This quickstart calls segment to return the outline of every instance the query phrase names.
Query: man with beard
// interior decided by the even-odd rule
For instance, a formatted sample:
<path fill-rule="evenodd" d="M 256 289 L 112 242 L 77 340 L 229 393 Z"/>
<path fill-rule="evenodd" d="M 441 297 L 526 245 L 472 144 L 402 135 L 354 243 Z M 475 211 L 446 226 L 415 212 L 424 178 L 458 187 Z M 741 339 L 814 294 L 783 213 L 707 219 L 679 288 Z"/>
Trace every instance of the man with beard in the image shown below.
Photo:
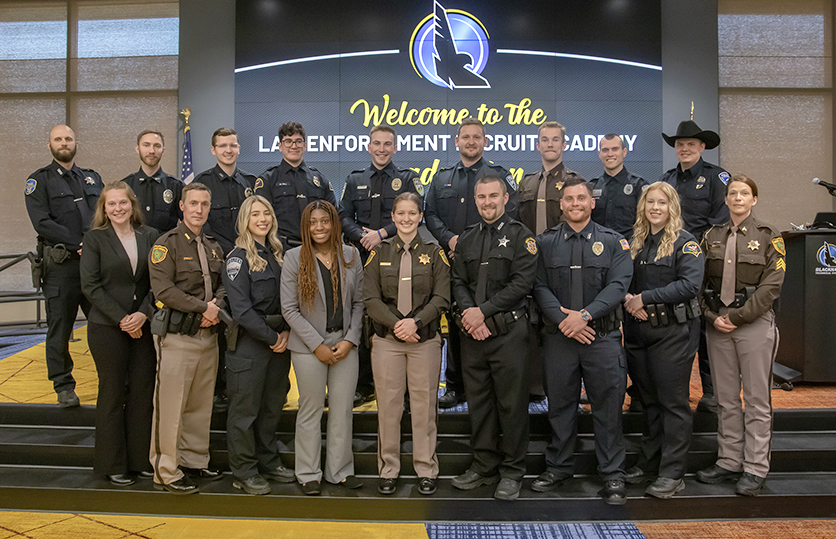
<path fill-rule="evenodd" d="M 73 362 L 69 352 L 68 343 L 79 306 L 87 313 L 90 307 L 81 290 L 79 266 L 83 234 L 89 229 L 103 185 L 100 175 L 93 170 L 80 168 L 74 163 L 78 145 L 73 130 L 65 125 L 58 125 L 50 131 L 48 146 L 54 159 L 51 164 L 36 171 L 27 180 L 25 186 L 25 201 L 28 214 L 38 237 L 38 252 L 43 259 L 42 287 L 45 298 L 48 329 L 45 343 L 48 377 L 53 383 L 60 408 L 79 407 L 79 400 L 74 391 L 75 381 L 72 375 Z"/>
<path fill-rule="evenodd" d="M 160 166 L 160 162 L 165 150 L 164 137 L 160 131 L 144 130 L 138 135 L 136 151 L 141 161 L 140 170 L 123 179 L 132 188 L 138 199 L 148 225 L 163 233 L 174 228 L 181 217 L 179 206 L 183 184 L 180 180 L 164 172 Z"/>

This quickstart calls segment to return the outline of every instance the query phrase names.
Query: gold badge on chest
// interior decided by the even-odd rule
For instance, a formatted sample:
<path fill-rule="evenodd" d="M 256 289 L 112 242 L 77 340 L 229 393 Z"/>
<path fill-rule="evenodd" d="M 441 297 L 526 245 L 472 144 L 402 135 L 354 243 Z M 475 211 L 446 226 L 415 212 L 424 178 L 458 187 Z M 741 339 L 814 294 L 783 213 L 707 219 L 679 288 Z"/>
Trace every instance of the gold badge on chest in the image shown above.
<path fill-rule="evenodd" d="M 393 191 L 398 191 L 402 188 L 402 183 L 401 179 L 397 177 L 393 179 L 391 183 L 391 187 Z"/>

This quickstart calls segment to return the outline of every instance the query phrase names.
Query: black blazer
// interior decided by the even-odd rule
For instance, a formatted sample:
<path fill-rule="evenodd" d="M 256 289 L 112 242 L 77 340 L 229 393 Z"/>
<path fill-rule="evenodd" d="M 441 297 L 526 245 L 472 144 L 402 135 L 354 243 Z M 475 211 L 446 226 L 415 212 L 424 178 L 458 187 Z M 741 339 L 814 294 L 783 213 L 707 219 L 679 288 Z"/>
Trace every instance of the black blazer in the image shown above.
<path fill-rule="evenodd" d="M 84 235 L 80 267 L 81 285 L 84 295 L 88 298 L 92 306 L 87 319 L 91 322 L 106 325 L 117 326 L 125 316 L 135 312 L 142 312 L 150 319 L 153 313 L 148 268 L 149 253 L 160 233 L 155 229 L 144 225 L 135 229 L 138 257 L 136 273 L 132 272 L 129 258 L 122 244 L 112 227 L 104 229 L 92 229 Z"/>

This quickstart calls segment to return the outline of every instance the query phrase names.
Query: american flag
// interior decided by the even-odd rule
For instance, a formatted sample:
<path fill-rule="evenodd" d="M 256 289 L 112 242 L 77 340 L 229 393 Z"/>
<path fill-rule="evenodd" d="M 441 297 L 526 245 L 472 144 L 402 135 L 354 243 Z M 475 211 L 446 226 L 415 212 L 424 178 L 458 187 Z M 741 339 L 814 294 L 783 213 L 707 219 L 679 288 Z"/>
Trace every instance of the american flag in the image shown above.
<path fill-rule="evenodd" d="M 193 181 L 194 177 L 192 162 L 192 154 L 190 130 L 190 127 L 187 122 L 184 129 L 184 134 L 183 157 L 181 171 L 182 169 L 181 177 L 183 182 L 187 185 Z"/>

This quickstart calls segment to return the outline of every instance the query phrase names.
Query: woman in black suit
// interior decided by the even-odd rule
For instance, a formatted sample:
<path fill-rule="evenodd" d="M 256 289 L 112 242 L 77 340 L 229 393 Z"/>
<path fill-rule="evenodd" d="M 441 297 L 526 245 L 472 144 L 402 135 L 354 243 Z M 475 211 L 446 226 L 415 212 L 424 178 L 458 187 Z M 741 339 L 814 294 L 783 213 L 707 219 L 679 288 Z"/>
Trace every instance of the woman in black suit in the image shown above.
<path fill-rule="evenodd" d="M 149 459 L 153 394 L 155 385 L 156 355 L 150 329 L 152 310 L 147 262 L 151 248 L 159 233 L 153 228 L 143 225 L 143 215 L 135 194 L 126 183 L 118 181 L 106 185 L 99 198 L 91 230 L 84 235 L 80 267 L 82 291 L 92 304 L 88 319 L 88 344 L 97 368 L 99 383 L 96 416 L 94 471 L 107 477 L 115 486 L 133 485 L 136 476 L 152 477 Z"/>

